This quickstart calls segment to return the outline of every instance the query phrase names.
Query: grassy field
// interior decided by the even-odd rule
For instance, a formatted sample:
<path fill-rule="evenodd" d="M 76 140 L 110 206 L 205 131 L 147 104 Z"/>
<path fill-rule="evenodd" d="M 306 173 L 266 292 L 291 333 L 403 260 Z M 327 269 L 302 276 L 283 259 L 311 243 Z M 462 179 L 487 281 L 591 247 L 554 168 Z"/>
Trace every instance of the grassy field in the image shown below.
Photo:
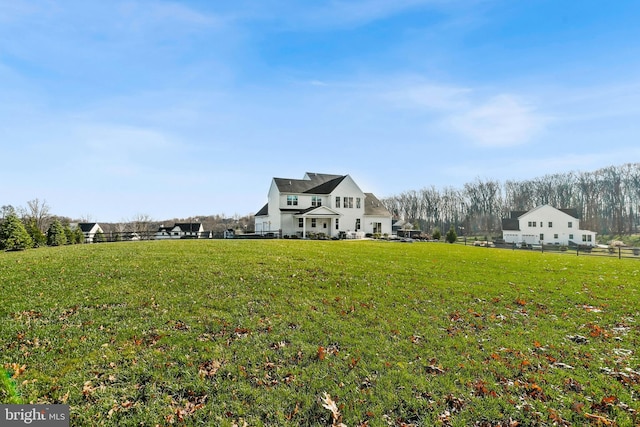
<path fill-rule="evenodd" d="M 0 310 L 0 364 L 12 379 L 0 382 L 1 402 L 64 403 L 71 405 L 71 425 L 265 425 L 430 426 L 637 425 L 640 421 L 640 265 L 637 261 L 480 248 L 434 243 L 394 243 L 370 241 L 163 241 L 69 246 L 0 254 L 1 305 Z"/>

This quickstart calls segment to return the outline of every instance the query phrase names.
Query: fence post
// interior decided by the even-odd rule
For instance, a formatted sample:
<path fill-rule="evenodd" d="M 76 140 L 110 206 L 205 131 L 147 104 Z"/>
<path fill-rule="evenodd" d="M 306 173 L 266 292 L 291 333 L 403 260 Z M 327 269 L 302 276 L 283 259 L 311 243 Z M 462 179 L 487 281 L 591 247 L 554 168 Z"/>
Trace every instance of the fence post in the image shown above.
<path fill-rule="evenodd" d="M 617 255 L 619 255 L 619 259 L 621 259 L 621 248 L 622 247 L 618 246 L 618 250 L 619 254 Z"/>

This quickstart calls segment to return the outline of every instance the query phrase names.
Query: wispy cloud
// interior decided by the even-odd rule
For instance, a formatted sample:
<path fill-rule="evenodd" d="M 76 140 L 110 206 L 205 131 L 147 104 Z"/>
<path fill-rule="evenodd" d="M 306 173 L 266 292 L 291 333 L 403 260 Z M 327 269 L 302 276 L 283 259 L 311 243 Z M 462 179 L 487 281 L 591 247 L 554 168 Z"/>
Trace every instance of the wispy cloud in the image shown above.
<path fill-rule="evenodd" d="M 468 138 L 472 143 L 486 147 L 505 147 L 524 144 L 537 135 L 546 125 L 548 119 L 537 113 L 533 107 L 519 100 L 515 96 L 508 94 L 500 94 L 489 99 L 449 118 L 449 122 L 453 130 L 459 132 Z"/>
<path fill-rule="evenodd" d="M 545 128 L 549 120 L 532 105 L 524 101 L 517 95 L 510 93 L 488 93 L 487 89 L 479 90 L 469 87 L 431 82 L 410 81 L 399 83 L 399 87 L 393 89 L 386 93 L 385 97 L 392 101 L 396 108 L 406 108 L 424 111 L 424 115 L 450 132 L 461 136 L 472 144 L 483 147 L 501 147 L 521 145 L 529 141 Z"/>

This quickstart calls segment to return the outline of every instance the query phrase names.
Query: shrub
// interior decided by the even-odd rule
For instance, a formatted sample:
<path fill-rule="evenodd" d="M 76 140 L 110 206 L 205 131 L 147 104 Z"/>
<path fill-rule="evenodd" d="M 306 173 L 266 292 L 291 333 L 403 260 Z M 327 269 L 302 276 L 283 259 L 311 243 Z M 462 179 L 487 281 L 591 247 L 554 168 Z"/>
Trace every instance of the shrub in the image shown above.
<path fill-rule="evenodd" d="M 97 231 L 94 236 L 93 241 L 95 243 L 101 243 L 105 242 L 105 238 L 104 234 L 100 231 Z"/>
<path fill-rule="evenodd" d="M 435 228 L 432 234 L 432 238 L 435 240 L 440 240 L 441 237 L 441 233 L 439 229 L 437 228 Z"/>
<path fill-rule="evenodd" d="M 46 245 L 46 236 L 37 226 L 35 219 L 30 219 L 25 226 L 27 232 L 31 238 L 33 242 L 33 247 L 38 247 Z"/>
<path fill-rule="evenodd" d="M 57 218 L 50 226 L 47 232 L 47 246 L 61 246 L 67 244 L 67 239 L 64 228 L 60 222 Z"/>
<path fill-rule="evenodd" d="M 73 232 L 73 243 L 76 244 L 80 244 L 85 243 L 85 238 L 84 234 L 82 230 L 78 225 Z"/>
<path fill-rule="evenodd" d="M 0 225 L 0 249 L 11 251 L 27 249 L 33 247 L 33 241 L 20 220 L 15 214 L 10 213 Z"/>
<path fill-rule="evenodd" d="M 445 238 L 448 243 L 454 243 L 457 239 L 457 235 L 455 231 L 453 226 L 451 226 L 449 230 L 446 234 Z"/>

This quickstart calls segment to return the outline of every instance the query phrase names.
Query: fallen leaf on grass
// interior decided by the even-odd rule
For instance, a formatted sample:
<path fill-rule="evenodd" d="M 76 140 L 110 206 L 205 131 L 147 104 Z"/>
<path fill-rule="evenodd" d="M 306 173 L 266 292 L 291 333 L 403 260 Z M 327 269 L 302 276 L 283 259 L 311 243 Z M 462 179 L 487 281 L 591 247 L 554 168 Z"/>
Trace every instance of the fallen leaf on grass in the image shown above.
<path fill-rule="evenodd" d="M 438 366 L 434 365 L 436 364 L 431 364 L 426 367 L 426 370 L 428 374 L 438 375 L 439 374 L 444 374 L 445 372 L 443 369 Z"/>
<path fill-rule="evenodd" d="M 12 378 L 18 378 L 26 369 L 26 364 L 21 365 L 17 363 L 12 363 L 4 366 L 8 369 L 12 369 L 13 373 Z"/>
<path fill-rule="evenodd" d="M 550 365 L 550 366 L 556 368 L 567 369 L 571 370 L 576 369 L 572 366 L 561 362 L 555 362 Z"/>
<path fill-rule="evenodd" d="M 598 425 L 611 426 L 615 425 L 613 420 L 611 420 L 603 416 L 587 413 L 584 414 L 584 417 L 592 421 L 597 423 Z"/>
<path fill-rule="evenodd" d="M 326 355 L 326 350 L 323 346 L 319 346 L 317 352 L 317 358 L 322 361 L 323 360 L 325 359 Z"/>
<path fill-rule="evenodd" d="M 215 376 L 215 375 L 222 365 L 220 361 L 215 360 L 211 360 L 203 363 L 199 366 L 199 370 L 198 373 L 201 378 L 207 377 L 211 377 Z"/>
<path fill-rule="evenodd" d="M 327 392 L 324 392 L 321 399 L 322 405 L 327 410 L 331 411 L 332 415 L 332 427 L 346 427 L 346 425 L 342 423 L 342 416 L 335 402 Z"/>
<path fill-rule="evenodd" d="M 569 335 L 565 337 L 569 340 L 579 344 L 585 344 L 589 342 L 589 341 L 586 337 L 579 335 Z"/>

